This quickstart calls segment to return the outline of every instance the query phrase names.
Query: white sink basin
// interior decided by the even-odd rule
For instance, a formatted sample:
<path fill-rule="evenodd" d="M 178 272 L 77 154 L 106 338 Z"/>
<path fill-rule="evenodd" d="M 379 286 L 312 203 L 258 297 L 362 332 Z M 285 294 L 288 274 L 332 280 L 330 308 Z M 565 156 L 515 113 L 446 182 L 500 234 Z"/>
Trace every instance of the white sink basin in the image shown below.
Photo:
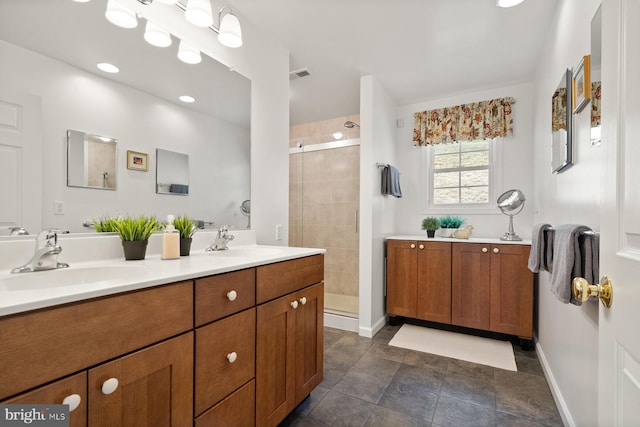
<path fill-rule="evenodd" d="M 12 276 L 0 277 L 0 291 L 22 291 L 51 289 L 51 288 L 82 285 L 122 281 L 138 274 L 143 273 L 148 269 L 144 266 L 130 266 L 119 265 L 115 266 L 103 266 L 74 268 L 72 267 L 60 269 L 23 273 L 12 274 Z"/>
<path fill-rule="evenodd" d="M 242 258 L 248 258 L 255 257 L 259 258 L 277 255 L 283 252 L 281 249 L 276 248 L 254 247 L 230 247 L 226 250 L 220 251 L 215 251 L 209 252 L 212 256 L 217 257 Z"/>

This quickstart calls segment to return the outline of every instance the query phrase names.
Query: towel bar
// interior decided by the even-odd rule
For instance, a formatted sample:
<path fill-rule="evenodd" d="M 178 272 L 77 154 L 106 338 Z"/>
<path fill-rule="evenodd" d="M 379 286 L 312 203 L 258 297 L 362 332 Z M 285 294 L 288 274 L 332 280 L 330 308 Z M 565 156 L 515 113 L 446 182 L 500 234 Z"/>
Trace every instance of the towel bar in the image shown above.
<path fill-rule="evenodd" d="M 592 236 L 599 236 L 600 233 L 596 231 L 590 230 L 585 230 L 580 232 L 581 235 Z M 546 231 L 554 231 L 556 230 L 552 227 L 545 230 Z"/>

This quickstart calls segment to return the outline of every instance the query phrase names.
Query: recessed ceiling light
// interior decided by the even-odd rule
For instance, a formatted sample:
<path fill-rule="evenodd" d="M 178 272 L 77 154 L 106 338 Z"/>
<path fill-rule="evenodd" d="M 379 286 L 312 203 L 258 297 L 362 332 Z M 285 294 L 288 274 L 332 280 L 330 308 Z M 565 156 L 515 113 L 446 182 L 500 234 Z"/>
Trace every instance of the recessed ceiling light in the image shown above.
<path fill-rule="evenodd" d="M 524 0 L 496 0 L 496 5 L 500 7 L 506 8 L 515 6 L 521 3 Z"/>
<path fill-rule="evenodd" d="M 91 0 L 72 0 L 79 3 L 86 3 L 90 1 Z"/>
<path fill-rule="evenodd" d="M 191 103 L 195 102 L 195 98 L 192 97 L 188 95 L 183 95 L 179 97 L 179 100 L 185 103 Z"/>
<path fill-rule="evenodd" d="M 105 72 L 110 73 L 117 73 L 120 71 L 118 67 L 112 64 L 108 63 L 97 63 L 97 68 Z"/>

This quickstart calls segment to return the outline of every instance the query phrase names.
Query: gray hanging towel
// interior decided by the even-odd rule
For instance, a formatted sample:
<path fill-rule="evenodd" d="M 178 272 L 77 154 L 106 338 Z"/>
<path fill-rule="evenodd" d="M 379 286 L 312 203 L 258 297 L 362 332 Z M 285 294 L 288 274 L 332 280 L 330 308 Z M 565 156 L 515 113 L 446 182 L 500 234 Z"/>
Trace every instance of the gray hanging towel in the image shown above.
<path fill-rule="evenodd" d="M 394 166 L 390 165 L 385 165 L 382 171 L 382 185 L 381 190 L 382 194 L 391 195 L 398 198 L 402 198 L 402 194 L 400 186 L 400 174 L 398 170 Z"/>
<path fill-rule="evenodd" d="M 582 273 L 582 269 L 583 261 L 580 249 L 579 239 L 581 231 L 589 231 L 590 229 L 586 226 L 574 224 L 567 224 L 554 227 L 555 232 L 553 254 L 553 268 L 551 274 L 551 291 L 561 302 L 581 305 L 581 302 L 573 298 L 571 286 L 573 278 Z"/>

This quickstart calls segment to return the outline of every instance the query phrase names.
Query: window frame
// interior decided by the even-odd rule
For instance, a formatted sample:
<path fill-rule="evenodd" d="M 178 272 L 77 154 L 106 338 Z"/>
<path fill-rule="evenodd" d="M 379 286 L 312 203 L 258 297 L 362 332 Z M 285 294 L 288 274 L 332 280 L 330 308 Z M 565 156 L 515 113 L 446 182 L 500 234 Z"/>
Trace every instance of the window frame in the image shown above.
<path fill-rule="evenodd" d="M 498 196 L 498 189 L 502 187 L 502 158 L 503 152 L 502 145 L 505 141 L 499 141 L 503 138 L 496 138 L 494 139 L 489 139 L 489 165 L 488 169 L 489 179 L 489 194 L 487 203 L 443 204 L 433 204 L 433 198 L 434 166 L 435 151 L 434 146 L 430 145 L 425 147 L 420 147 L 425 149 L 421 150 L 421 186 L 423 213 L 446 214 L 492 214 L 499 213 L 495 201 Z M 462 170 L 462 167 L 455 170 Z"/>

